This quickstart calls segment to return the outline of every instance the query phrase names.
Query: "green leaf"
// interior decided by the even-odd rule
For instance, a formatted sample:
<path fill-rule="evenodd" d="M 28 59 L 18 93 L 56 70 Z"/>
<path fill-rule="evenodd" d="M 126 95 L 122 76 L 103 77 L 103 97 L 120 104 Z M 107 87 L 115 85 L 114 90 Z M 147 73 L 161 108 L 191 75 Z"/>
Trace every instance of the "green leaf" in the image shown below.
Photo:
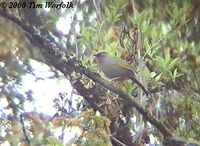
<path fill-rule="evenodd" d="M 176 58 L 171 61 L 170 62 L 167 67 L 169 70 L 173 69 L 179 60 L 179 58 Z"/>
<path fill-rule="evenodd" d="M 47 143 L 51 146 L 65 146 L 61 143 L 63 142 L 59 140 L 54 137 L 48 137 L 47 139 Z"/>
<path fill-rule="evenodd" d="M 160 73 L 160 74 L 156 76 L 155 80 L 156 82 L 160 80 L 162 75 L 162 73 Z"/>
<path fill-rule="evenodd" d="M 151 72 L 150 75 L 151 78 L 154 78 L 157 74 L 155 72 Z"/>

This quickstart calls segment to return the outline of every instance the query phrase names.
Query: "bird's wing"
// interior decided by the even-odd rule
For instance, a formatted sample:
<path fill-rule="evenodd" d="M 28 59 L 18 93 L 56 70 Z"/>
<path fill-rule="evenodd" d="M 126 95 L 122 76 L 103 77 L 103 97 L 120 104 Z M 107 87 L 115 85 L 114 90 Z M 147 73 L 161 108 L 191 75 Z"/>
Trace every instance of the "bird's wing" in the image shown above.
<path fill-rule="evenodd" d="M 133 69 L 133 67 L 125 61 L 118 58 L 109 58 L 109 62 L 113 62 L 111 63 L 119 68 L 132 71 Z"/>
<path fill-rule="evenodd" d="M 126 63 L 116 63 L 116 66 L 120 68 L 122 68 L 128 70 L 132 70 L 132 66 L 130 64 Z"/>

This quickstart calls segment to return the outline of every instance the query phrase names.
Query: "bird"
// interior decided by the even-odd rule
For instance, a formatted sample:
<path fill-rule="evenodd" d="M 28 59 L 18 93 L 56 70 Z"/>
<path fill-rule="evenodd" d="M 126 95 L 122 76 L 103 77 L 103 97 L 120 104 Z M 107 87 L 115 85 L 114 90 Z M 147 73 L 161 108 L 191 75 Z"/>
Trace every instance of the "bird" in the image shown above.
<path fill-rule="evenodd" d="M 151 94 L 150 91 L 145 88 L 142 84 L 142 83 L 137 80 L 135 75 L 133 71 L 133 67 L 124 60 L 121 59 L 110 55 L 107 52 L 103 51 L 99 51 L 101 52 L 93 53 L 93 56 L 95 56 L 97 65 L 98 65 L 100 69 L 105 75 L 106 76 L 110 79 L 114 81 L 123 81 L 129 79 L 130 79 L 140 87 L 147 96 Z"/>

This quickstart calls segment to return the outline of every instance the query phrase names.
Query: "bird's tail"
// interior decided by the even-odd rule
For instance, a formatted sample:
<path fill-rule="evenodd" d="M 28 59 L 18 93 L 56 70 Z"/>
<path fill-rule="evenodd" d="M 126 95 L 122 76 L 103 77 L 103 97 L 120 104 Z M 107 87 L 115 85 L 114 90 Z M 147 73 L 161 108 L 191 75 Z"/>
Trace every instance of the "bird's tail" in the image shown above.
<path fill-rule="evenodd" d="M 144 92 L 147 96 L 152 94 L 149 92 L 151 91 L 149 91 L 142 85 L 143 84 L 139 82 L 134 76 L 135 75 L 131 75 L 130 78 L 133 82 L 137 84 Z"/>

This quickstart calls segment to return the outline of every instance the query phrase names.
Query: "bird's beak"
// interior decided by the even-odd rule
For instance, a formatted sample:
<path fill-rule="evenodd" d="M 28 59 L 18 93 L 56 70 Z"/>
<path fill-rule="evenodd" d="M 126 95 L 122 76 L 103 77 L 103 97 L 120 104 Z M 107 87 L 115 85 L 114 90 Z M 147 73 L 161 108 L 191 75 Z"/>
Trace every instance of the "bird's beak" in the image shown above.
<path fill-rule="evenodd" d="M 96 57 L 98 56 L 102 56 L 103 54 L 108 53 L 106 51 L 102 50 L 103 51 L 95 52 L 97 51 L 92 51 L 92 55 Z"/>
<path fill-rule="evenodd" d="M 98 52 L 97 53 L 94 49 L 91 54 L 93 56 L 97 56 Z"/>

